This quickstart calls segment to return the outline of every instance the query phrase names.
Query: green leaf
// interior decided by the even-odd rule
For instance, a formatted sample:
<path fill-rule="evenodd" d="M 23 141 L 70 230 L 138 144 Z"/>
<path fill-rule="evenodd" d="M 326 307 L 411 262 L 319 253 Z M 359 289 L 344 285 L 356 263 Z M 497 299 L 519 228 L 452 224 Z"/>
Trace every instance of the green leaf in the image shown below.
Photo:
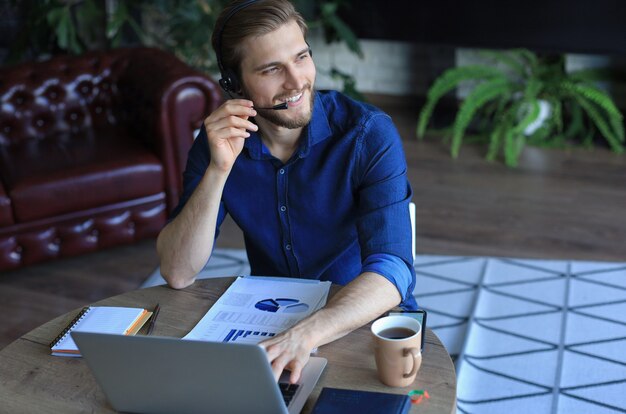
<path fill-rule="evenodd" d="M 69 5 L 51 10 L 47 16 L 47 20 L 50 26 L 54 28 L 54 32 L 56 36 L 58 46 L 62 49 L 75 54 L 81 53 L 82 49 L 79 44 L 76 37 L 76 29 L 72 20 L 71 11 Z"/>
<path fill-rule="evenodd" d="M 111 39 L 113 42 L 118 43 L 121 36 L 121 29 L 129 17 L 129 12 L 126 6 L 125 2 L 119 2 L 113 13 L 107 23 L 106 34 L 108 39 Z"/>
<path fill-rule="evenodd" d="M 328 14 L 324 17 L 327 23 L 335 32 L 338 38 L 339 39 L 345 42 L 347 46 L 352 52 L 356 54 L 362 59 L 364 55 L 360 46 L 358 39 L 354 33 L 338 16 L 334 14 Z"/>
<path fill-rule="evenodd" d="M 63 6 L 58 6 L 50 9 L 46 15 L 46 20 L 49 26 L 56 27 L 63 18 L 63 15 L 67 13 L 68 12 L 68 8 Z"/>
<path fill-rule="evenodd" d="M 540 113 L 540 103 L 535 99 L 530 100 L 523 100 L 520 107 L 525 109 L 525 114 L 521 121 L 512 129 L 515 134 L 523 134 L 523 131 L 533 122 L 537 119 Z"/>
<path fill-rule="evenodd" d="M 458 86 L 459 83 L 466 80 L 486 80 L 495 78 L 499 78 L 506 81 L 506 77 L 499 69 L 486 66 L 473 65 L 456 68 L 446 70 L 434 83 L 430 88 L 427 95 L 427 100 L 420 113 L 416 133 L 419 139 L 423 137 L 429 120 L 436 104 L 443 96 Z"/>
<path fill-rule="evenodd" d="M 573 138 L 582 132 L 584 128 L 583 118 L 583 114 L 581 106 L 575 100 L 571 102 L 570 111 L 571 119 L 569 124 L 564 133 L 564 136 L 569 139 Z"/>
<path fill-rule="evenodd" d="M 532 77 L 527 80 L 526 85 L 524 89 L 524 98 L 527 100 L 532 100 L 536 99 L 542 89 L 544 85 L 542 81 L 534 77 Z"/>
<path fill-rule="evenodd" d="M 57 44 L 64 49 L 67 49 L 68 40 L 67 39 L 67 27 L 65 27 L 64 17 L 68 10 L 66 7 L 63 7 L 50 10 L 46 17 L 48 25 L 52 27 L 55 34 L 57 38 Z"/>
<path fill-rule="evenodd" d="M 592 121 L 609 144 L 614 152 L 619 153 L 624 153 L 624 148 L 619 139 L 614 133 L 614 132 L 593 103 L 585 97 L 581 95 L 577 95 L 574 97 Z"/>
<path fill-rule="evenodd" d="M 505 153 L 504 151 L 505 159 L 505 164 L 510 167 L 516 167 L 518 164 L 518 159 L 521 152 L 524 147 L 525 143 L 525 138 L 523 134 L 517 134 L 511 129 L 505 132 Z"/>
<path fill-rule="evenodd" d="M 527 49 L 513 49 L 511 52 L 516 54 L 522 59 L 526 60 L 528 66 L 534 71 L 533 69 L 537 67 L 539 63 L 539 59 L 538 59 L 536 54 Z"/>
<path fill-rule="evenodd" d="M 531 136 L 526 139 L 526 142 L 531 145 L 544 147 L 548 147 L 552 146 L 549 141 L 551 133 L 551 127 L 547 124 L 537 129 Z"/>
<path fill-rule="evenodd" d="M 127 20 L 128 25 L 132 28 L 135 34 L 141 39 L 144 44 L 146 43 L 145 38 L 146 40 L 146 34 L 136 20 L 129 15 L 129 17 Z"/>
<path fill-rule="evenodd" d="M 99 33 L 101 33 L 103 22 L 104 24 L 104 10 L 98 8 L 94 0 L 85 0 L 74 8 L 75 14 L 75 20 L 77 23 L 77 33 L 81 33 L 80 38 L 82 39 L 82 43 L 87 46 L 91 45 L 98 40 Z"/>
<path fill-rule="evenodd" d="M 324 15 L 333 15 L 335 14 L 337 10 L 339 5 L 337 3 L 331 2 L 324 2 L 321 7 L 323 16 Z"/>
<path fill-rule="evenodd" d="M 587 148 L 592 148 L 593 146 L 593 140 L 596 130 L 595 128 L 591 127 L 586 131 L 582 141 L 584 146 Z"/>
<path fill-rule="evenodd" d="M 502 145 L 503 137 L 505 130 L 510 129 L 510 125 L 505 121 L 503 121 L 495 127 L 490 135 L 490 140 L 486 157 L 487 161 L 495 161 L 496 157 L 499 152 Z"/>
<path fill-rule="evenodd" d="M 454 158 L 458 156 L 463 136 L 467 127 L 478 110 L 489 101 L 494 99 L 499 96 L 506 95 L 511 93 L 511 85 L 507 79 L 499 78 L 498 78 L 479 84 L 467 97 L 462 104 L 456 117 L 453 127 L 453 133 L 451 153 Z"/>
<path fill-rule="evenodd" d="M 333 67 L 330 72 L 330 76 L 334 79 L 339 80 L 343 83 L 343 88 L 342 92 L 348 96 L 356 100 L 363 102 L 367 102 L 367 99 L 356 88 L 356 82 L 353 76 L 347 73 L 343 72 L 338 69 Z"/>
<path fill-rule="evenodd" d="M 609 121 L 613 130 L 616 134 L 616 138 L 617 137 L 619 141 L 623 143 L 625 140 L 624 122 L 622 118 L 617 117 L 613 116 L 609 116 Z"/>
<path fill-rule="evenodd" d="M 561 100 L 553 98 L 548 99 L 552 108 L 552 118 L 554 121 L 555 126 L 558 133 L 563 133 L 563 112 Z"/>
<path fill-rule="evenodd" d="M 608 94 L 595 86 L 567 81 L 563 83 L 563 87 L 573 96 L 581 96 L 593 102 L 605 110 L 609 114 L 623 119 L 622 113 L 617 108 Z"/>

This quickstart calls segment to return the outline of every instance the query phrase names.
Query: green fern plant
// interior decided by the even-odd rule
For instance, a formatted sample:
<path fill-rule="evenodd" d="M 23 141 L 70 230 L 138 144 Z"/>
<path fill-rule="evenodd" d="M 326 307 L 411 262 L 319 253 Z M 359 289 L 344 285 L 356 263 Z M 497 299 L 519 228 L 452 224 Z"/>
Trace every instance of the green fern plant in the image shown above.
<path fill-rule="evenodd" d="M 458 109 L 451 131 L 451 156 L 457 158 L 468 127 L 474 121 L 478 121 L 479 137 L 488 144 L 487 159 L 493 161 L 502 153 L 506 165 L 515 167 L 525 145 L 564 147 L 578 141 L 589 147 L 597 131 L 615 153 L 623 153 L 625 138 L 623 116 L 608 94 L 594 84 L 606 74 L 599 70 L 585 70 L 569 73 L 565 72 L 563 57 L 553 60 L 542 59 L 528 50 L 519 49 L 505 52 L 484 51 L 483 55 L 494 62 L 495 66 L 473 65 L 449 69 L 442 74 L 429 89 L 426 102 L 420 111 L 417 128 L 417 137 L 422 139 L 437 103 L 445 95 L 456 88 L 463 82 L 472 81 L 475 85 Z"/>

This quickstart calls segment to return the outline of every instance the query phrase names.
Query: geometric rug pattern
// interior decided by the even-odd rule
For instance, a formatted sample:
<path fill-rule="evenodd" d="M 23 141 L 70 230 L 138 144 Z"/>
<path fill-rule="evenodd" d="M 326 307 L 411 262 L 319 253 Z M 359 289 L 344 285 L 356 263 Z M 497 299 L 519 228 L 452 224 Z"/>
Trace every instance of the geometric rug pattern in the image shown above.
<path fill-rule="evenodd" d="M 462 413 L 626 413 L 626 263 L 530 260 L 491 258 L 460 258 L 423 256 L 417 258 L 415 264 L 418 280 L 415 295 L 420 305 L 429 311 L 429 324 L 456 358 L 457 374 L 457 412 Z"/>
<path fill-rule="evenodd" d="M 457 412 L 462 414 L 529 413 L 563 414 L 576 413 L 606 414 L 626 413 L 626 263 L 515 259 L 418 255 L 414 263 L 417 279 L 414 295 L 420 306 L 428 311 L 428 324 L 442 341 L 455 362 L 457 371 Z M 244 275 L 250 272 L 245 251 L 237 249 L 216 249 L 204 270 L 199 274 L 200 278 L 228 275 Z M 144 283 L 144 287 L 165 283 L 157 269 Z"/>

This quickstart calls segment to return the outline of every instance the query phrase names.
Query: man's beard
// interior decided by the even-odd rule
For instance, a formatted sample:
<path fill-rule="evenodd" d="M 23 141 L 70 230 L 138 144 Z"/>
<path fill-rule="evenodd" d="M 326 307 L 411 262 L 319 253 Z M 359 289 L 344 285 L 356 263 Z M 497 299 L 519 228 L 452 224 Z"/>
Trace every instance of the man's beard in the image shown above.
<path fill-rule="evenodd" d="M 309 83 L 303 88 L 302 92 L 305 93 L 307 90 L 310 94 L 309 111 L 296 118 L 289 118 L 283 115 L 291 109 L 284 110 L 264 109 L 254 108 L 260 116 L 277 126 L 292 129 L 297 129 L 308 125 L 312 117 L 312 113 L 314 104 L 314 93 Z M 246 93 L 244 88 L 245 97 L 250 95 Z"/>

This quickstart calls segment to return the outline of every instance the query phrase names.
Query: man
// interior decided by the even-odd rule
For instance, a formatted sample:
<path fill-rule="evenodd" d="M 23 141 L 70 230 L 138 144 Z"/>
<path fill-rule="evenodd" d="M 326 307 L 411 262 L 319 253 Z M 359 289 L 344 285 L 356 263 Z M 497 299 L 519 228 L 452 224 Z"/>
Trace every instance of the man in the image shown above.
<path fill-rule="evenodd" d="M 222 86 L 243 99 L 230 99 L 205 119 L 203 129 L 193 144 L 184 175 L 184 193 L 172 219 L 158 236 L 157 247 L 161 260 L 161 272 L 171 287 L 179 289 L 189 285 L 208 260 L 225 214 L 230 214 L 243 231 L 252 274 L 329 280 L 346 286 L 322 309 L 281 334 L 263 342 L 276 377 L 286 368 L 291 370 L 290 382 L 296 382 L 313 349 L 343 336 L 399 304 L 406 309 L 417 308 L 412 293 L 415 282 L 411 251 L 411 229 L 408 206 L 412 193 L 406 177 L 406 164 L 399 136 L 389 117 L 373 107 L 355 102 L 337 92 L 315 92 L 314 85 L 316 70 L 306 38 L 306 23 L 287 0 L 238 1 L 230 4 L 219 17 L 212 40 L 223 76 Z M 272 107 L 286 103 L 287 109 L 277 110 Z"/>

